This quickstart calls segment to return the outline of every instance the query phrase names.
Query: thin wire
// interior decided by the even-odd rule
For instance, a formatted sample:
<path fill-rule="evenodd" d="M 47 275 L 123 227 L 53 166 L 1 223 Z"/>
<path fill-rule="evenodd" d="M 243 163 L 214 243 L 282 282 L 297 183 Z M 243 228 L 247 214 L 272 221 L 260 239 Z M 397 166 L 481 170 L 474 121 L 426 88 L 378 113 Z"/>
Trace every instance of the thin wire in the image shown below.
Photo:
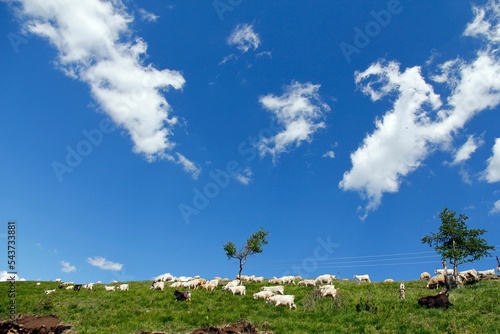
<path fill-rule="evenodd" d="M 418 252 L 402 253 L 384 254 L 376 255 L 354 256 L 349 257 L 345 257 L 327 258 L 330 260 L 345 260 L 352 259 L 373 258 L 379 257 L 400 256 L 407 255 L 420 254 L 424 254 L 435 253 L 435 251 L 426 251 L 422 252 Z M 295 262 L 304 260 L 302 259 L 287 259 L 285 260 L 265 260 L 259 261 L 260 263 L 273 262 L 277 262 L 281 263 L 284 262 Z"/>

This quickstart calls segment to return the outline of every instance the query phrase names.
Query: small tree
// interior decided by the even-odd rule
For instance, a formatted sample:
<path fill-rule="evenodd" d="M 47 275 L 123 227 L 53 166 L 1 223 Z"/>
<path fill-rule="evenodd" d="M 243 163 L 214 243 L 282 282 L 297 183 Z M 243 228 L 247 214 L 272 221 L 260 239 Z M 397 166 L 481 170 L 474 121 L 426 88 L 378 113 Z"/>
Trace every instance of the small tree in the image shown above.
<path fill-rule="evenodd" d="M 424 236 L 421 240 L 422 243 L 426 243 L 433 247 L 437 253 L 441 255 L 443 261 L 447 261 L 453 265 L 455 282 L 457 281 L 458 271 L 457 272 L 458 265 L 468 262 L 472 262 L 490 255 L 488 251 L 495 251 L 495 247 L 488 245 L 485 239 L 479 238 L 487 231 L 483 229 L 469 229 L 466 224 L 467 216 L 461 213 L 457 218 L 455 212 L 444 207 L 439 216 L 442 223 L 439 228 L 439 232 Z"/>
<path fill-rule="evenodd" d="M 236 245 L 232 242 L 227 242 L 224 246 L 224 250 L 228 258 L 229 259 L 234 258 L 239 260 L 239 270 L 238 277 L 241 277 L 241 273 L 244 266 L 247 260 L 248 256 L 258 253 L 262 253 L 263 251 L 262 246 L 269 243 L 266 238 L 270 233 L 261 228 L 256 232 L 252 233 L 252 235 L 248 238 L 246 243 L 241 249 L 237 250 Z"/>

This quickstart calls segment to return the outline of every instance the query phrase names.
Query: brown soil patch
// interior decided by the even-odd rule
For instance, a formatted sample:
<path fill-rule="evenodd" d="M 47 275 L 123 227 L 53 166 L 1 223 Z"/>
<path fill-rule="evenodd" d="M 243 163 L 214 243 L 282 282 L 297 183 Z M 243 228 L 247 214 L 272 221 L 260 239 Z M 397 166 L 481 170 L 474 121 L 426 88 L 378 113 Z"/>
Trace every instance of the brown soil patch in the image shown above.
<path fill-rule="evenodd" d="M 60 324 L 60 318 L 54 315 L 37 316 L 33 315 L 28 315 L 26 316 L 20 316 L 13 321 L 6 321 L 0 322 L 0 334 L 61 334 L 72 327 L 70 325 L 64 324 Z"/>
<path fill-rule="evenodd" d="M 250 323 L 245 321 L 241 321 L 222 327 L 216 327 L 212 326 L 203 328 L 196 329 L 189 334 L 272 334 L 272 332 L 266 331 L 258 331 L 257 328 Z M 167 334 L 162 332 L 149 332 L 141 331 L 136 334 Z"/>
<path fill-rule="evenodd" d="M 212 326 L 205 328 L 196 329 L 195 331 L 191 332 L 191 334 L 240 334 L 238 333 L 245 334 L 259 334 L 258 329 L 248 322 L 244 321 L 239 321 L 241 322 L 233 323 L 221 328 L 214 327 Z"/>

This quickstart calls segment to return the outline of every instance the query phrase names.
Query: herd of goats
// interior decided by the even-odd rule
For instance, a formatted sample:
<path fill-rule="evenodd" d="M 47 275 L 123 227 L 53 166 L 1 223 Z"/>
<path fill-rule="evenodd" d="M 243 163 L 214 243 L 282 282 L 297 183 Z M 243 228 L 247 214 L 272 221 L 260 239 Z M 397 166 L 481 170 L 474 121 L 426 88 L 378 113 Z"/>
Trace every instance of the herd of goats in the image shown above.
<path fill-rule="evenodd" d="M 263 299 L 268 303 L 287 306 L 291 309 L 297 308 L 294 302 L 295 296 L 284 294 L 284 285 L 293 284 L 318 287 L 319 296 L 337 298 L 338 292 L 333 283 L 336 275 L 321 275 L 314 279 L 303 279 L 299 276 L 283 276 L 279 278 L 275 277 L 268 279 L 261 277 L 242 275 L 231 281 L 217 277 L 211 280 L 207 280 L 198 276 L 187 278 L 175 278 L 168 273 L 155 278 L 150 286 L 150 290 L 164 290 L 165 286 L 175 288 L 174 295 L 176 301 L 190 301 L 192 295 L 191 290 L 198 288 L 213 292 L 220 284 L 223 291 L 228 291 L 235 295 L 246 295 L 245 282 L 267 282 L 271 286 L 263 286 L 260 291 L 253 294 L 253 299 Z M 500 271 L 500 267 L 494 269 L 479 271 L 472 269 L 460 272 L 456 276 L 452 269 L 436 269 L 433 277 L 427 272 L 423 272 L 419 279 L 427 281 L 427 288 L 431 289 L 435 288 L 444 287 L 442 291 L 436 295 L 426 296 L 418 299 L 418 305 L 430 308 L 447 308 L 453 305 L 448 298 L 448 290 L 455 285 L 471 284 L 483 279 L 500 278 L 500 275 L 496 275 L 495 271 Z M 100 282 L 84 284 L 75 284 L 71 282 L 61 282 L 61 278 L 56 280 L 59 284 L 58 289 L 78 291 L 82 289 L 93 290 L 95 286 L 102 285 L 105 291 L 129 291 L 129 283 L 120 284 L 114 280 L 112 285 L 105 285 Z M 370 283 L 369 275 L 353 275 L 359 283 L 365 282 Z M 400 282 L 400 298 L 405 299 L 405 284 Z M 55 293 L 57 289 L 45 290 L 45 294 Z M 395 282 L 391 279 L 387 279 L 383 282 Z M 40 287 L 40 281 L 35 284 Z M 189 290 L 179 291 L 183 289 Z"/>

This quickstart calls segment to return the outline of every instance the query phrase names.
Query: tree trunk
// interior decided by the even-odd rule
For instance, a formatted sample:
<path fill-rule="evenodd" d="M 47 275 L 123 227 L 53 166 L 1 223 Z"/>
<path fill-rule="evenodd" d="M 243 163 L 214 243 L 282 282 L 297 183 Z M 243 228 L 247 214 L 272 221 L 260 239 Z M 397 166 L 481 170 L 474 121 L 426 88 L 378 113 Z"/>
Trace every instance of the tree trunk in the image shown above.
<path fill-rule="evenodd" d="M 455 257 L 453 260 L 453 275 L 455 283 L 458 289 L 460 287 L 458 279 L 458 270 L 457 260 Z M 455 250 L 455 244 L 456 246 L 455 240 L 453 240 L 453 250 Z"/>
<path fill-rule="evenodd" d="M 241 278 L 241 274 L 243 267 L 242 259 L 241 261 L 240 259 L 239 270 L 238 277 L 237 277 L 240 281 L 240 286 L 242 283 Z"/>
<path fill-rule="evenodd" d="M 454 269 L 453 275 L 455 282 L 457 286 L 457 288 L 460 288 L 461 283 L 463 283 L 458 280 L 458 269 L 457 260 L 454 260 L 453 267 L 453 271 Z"/>
<path fill-rule="evenodd" d="M 442 265 L 443 265 L 445 281 L 446 291 L 448 291 L 450 290 L 449 277 L 448 279 L 447 269 L 447 265 L 445 260 L 443 258 Z"/>

